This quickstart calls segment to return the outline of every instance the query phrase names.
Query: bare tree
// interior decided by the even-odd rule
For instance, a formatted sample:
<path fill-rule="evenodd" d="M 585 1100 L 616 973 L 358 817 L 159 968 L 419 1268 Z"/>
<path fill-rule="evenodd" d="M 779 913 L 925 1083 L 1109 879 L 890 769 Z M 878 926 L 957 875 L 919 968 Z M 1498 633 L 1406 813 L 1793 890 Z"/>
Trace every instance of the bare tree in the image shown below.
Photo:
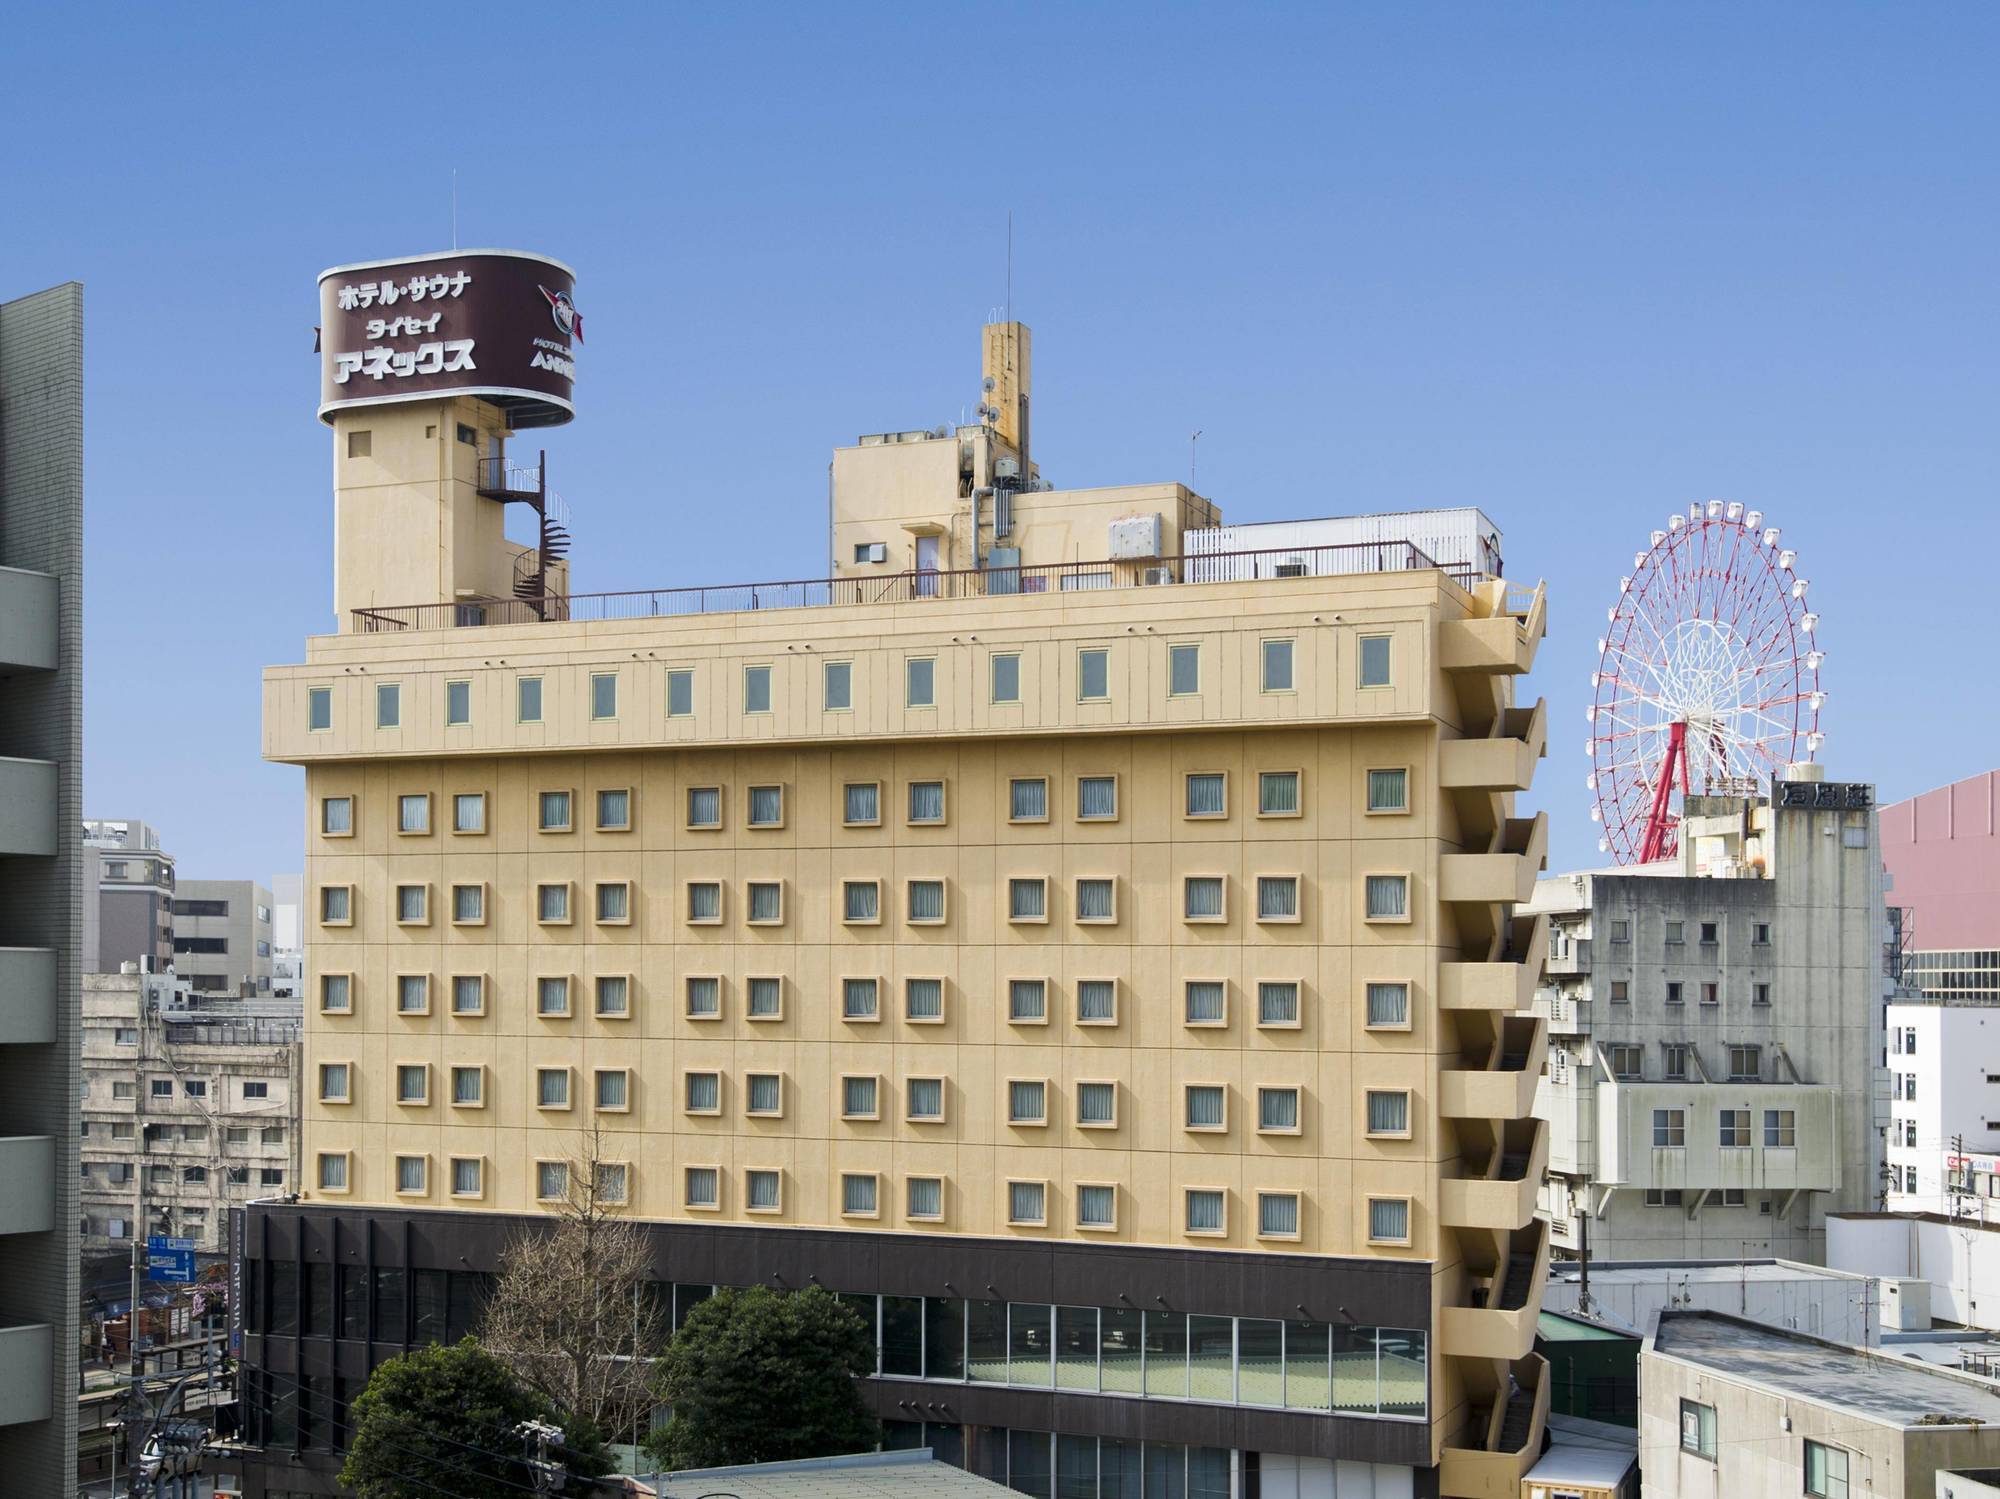
<path fill-rule="evenodd" d="M 671 1335 L 670 1317 L 657 1297 L 646 1236 L 637 1224 L 618 1215 L 626 1196 L 623 1165 L 606 1161 L 596 1128 L 581 1137 L 567 1165 L 565 1192 L 551 1207 L 551 1220 L 519 1232 L 503 1254 L 503 1269 L 486 1314 L 481 1339 L 488 1351 L 574 1420 L 588 1422 L 605 1440 L 634 1439 L 651 1411 L 653 1363 Z"/>

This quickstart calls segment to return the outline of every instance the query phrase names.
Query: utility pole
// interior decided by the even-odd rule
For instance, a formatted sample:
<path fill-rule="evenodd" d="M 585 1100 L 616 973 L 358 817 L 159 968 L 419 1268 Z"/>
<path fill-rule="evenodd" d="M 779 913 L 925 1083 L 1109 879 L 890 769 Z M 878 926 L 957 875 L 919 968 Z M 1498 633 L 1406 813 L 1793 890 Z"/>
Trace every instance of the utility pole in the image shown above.
<path fill-rule="evenodd" d="M 145 1107 L 148 1089 L 144 1066 L 149 1050 L 150 1032 L 146 985 L 142 976 L 136 992 L 136 1024 L 140 1039 L 134 1086 L 134 1218 L 129 1230 L 131 1239 L 130 1302 L 128 1310 L 128 1347 L 130 1386 L 123 1424 L 126 1436 L 129 1494 L 136 1496 L 141 1493 L 143 1442 L 135 1435 L 146 1428 L 146 1410 L 140 1346 L 141 1306 L 145 1243 L 145 1190 L 147 1175 Z M 151 964 L 141 965 L 143 974 Z"/>
<path fill-rule="evenodd" d="M 566 1465 L 550 1457 L 552 1447 L 560 1448 L 564 1435 L 561 1429 L 545 1422 L 528 1420 L 518 1424 L 514 1431 L 524 1442 L 525 1458 L 536 1494 L 555 1494 L 563 1489 L 567 1477 Z"/>

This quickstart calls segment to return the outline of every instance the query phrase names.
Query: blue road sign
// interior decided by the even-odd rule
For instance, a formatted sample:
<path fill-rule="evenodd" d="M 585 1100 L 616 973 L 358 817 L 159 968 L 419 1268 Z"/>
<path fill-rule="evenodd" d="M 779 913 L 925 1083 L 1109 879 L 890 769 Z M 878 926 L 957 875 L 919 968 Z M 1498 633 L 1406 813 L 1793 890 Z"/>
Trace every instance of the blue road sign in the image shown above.
<path fill-rule="evenodd" d="M 195 1275 L 195 1245 L 193 1240 L 154 1235 L 147 1239 L 147 1273 L 149 1279 L 157 1281 L 191 1283 Z"/>

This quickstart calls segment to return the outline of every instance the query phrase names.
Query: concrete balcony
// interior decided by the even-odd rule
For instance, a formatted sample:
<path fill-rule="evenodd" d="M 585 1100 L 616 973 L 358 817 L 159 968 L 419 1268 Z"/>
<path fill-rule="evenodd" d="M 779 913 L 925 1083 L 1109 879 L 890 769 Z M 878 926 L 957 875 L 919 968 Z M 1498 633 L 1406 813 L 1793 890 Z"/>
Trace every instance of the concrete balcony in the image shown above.
<path fill-rule="evenodd" d="M 1446 671 L 1496 673 L 1515 675 L 1530 672 L 1546 626 L 1546 600 L 1544 588 L 1539 584 L 1531 595 L 1506 594 L 1500 602 L 1499 610 L 1489 617 L 1447 621 L 1440 625 L 1440 661 Z"/>
<path fill-rule="evenodd" d="M 1440 777 L 1442 788 L 1448 791 L 1502 792 L 1527 790 L 1532 784 L 1536 763 L 1546 751 L 1546 705 L 1539 700 L 1532 708 L 1509 709 L 1497 717 L 1491 737 L 1448 740 L 1440 745 Z"/>
<path fill-rule="evenodd" d="M 1445 1356 L 1504 1360 L 1510 1363 L 1532 1352 L 1551 1249 L 1547 1222 L 1537 1219 L 1510 1236 L 1508 1257 L 1496 1267 L 1490 1287 L 1474 1293 L 1479 1305 L 1442 1307 L 1439 1328 L 1442 1352 Z"/>
<path fill-rule="evenodd" d="M 1469 1175 L 1440 1182 L 1439 1221 L 1445 1228 L 1509 1232 L 1519 1229 L 1534 1219 L 1537 1197 L 1549 1159 L 1550 1139 L 1546 1120 L 1528 1120 L 1514 1127 L 1513 1149 L 1505 1149 L 1481 1167 L 1476 1164 Z"/>
<path fill-rule="evenodd" d="M 1547 1024 L 1538 1017 L 1516 1015 L 1502 1020 L 1498 1042 L 1484 1060 L 1445 1066 L 1440 1073 L 1440 1112 L 1446 1118 L 1502 1121 L 1527 1119 L 1532 1115 L 1535 1092 L 1547 1054 Z"/>
<path fill-rule="evenodd" d="M 1847 1172 L 1861 1173 L 1862 1163 L 1842 1161 L 1842 1112 L 1849 1107 L 1867 1108 L 1864 1100 L 1849 1101 L 1832 1085 L 1760 1082 L 1663 1082 L 1602 1079 L 1595 1084 L 1597 1152 L 1595 1179 L 1599 1184 L 1640 1189 L 1677 1189 L 1687 1192 L 1742 1190 L 1746 1192 L 1839 1191 Z M 1722 1146 L 1718 1122 L 1722 1110 L 1729 1110 L 1745 1128 L 1738 1145 Z"/>
<path fill-rule="evenodd" d="M 1544 913 L 1530 917 L 1517 913 L 1513 921 L 1512 941 L 1507 951 L 1496 961 L 1447 961 L 1440 964 L 1439 1006 L 1448 1010 L 1520 1011 L 1530 1008 L 1546 951 L 1548 920 Z"/>
<path fill-rule="evenodd" d="M 42 948 L 0 948 L 0 1045 L 51 1044 L 55 1038 L 57 968 L 54 950 Z"/>
<path fill-rule="evenodd" d="M 1455 1443 L 1448 1442 L 1441 1450 L 1439 1494 L 1445 1499 L 1518 1499 L 1525 1475 L 1541 1457 L 1550 1403 L 1550 1384 L 1546 1360 L 1532 1353 L 1510 1366 L 1516 1391 L 1509 1399 L 1496 1392 L 1496 1397 Z"/>
<path fill-rule="evenodd" d="M 1545 961 L 1544 971 L 1551 976 L 1586 976 L 1591 970 L 1591 940 L 1572 938 L 1561 942 L 1557 948 L 1551 951 Z"/>
<path fill-rule="evenodd" d="M 54 762 L 0 757 L 0 854 L 13 855 L 53 856 L 58 851 L 58 767 Z"/>
<path fill-rule="evenodd" d="M 53 575 L 0 566 L 0 673 L 55 670 L 58 660 L 59 585 Z"/>
<path fill-rule="evenodd" d="M 1551 994 L 1546 1003 L 1549 1034 L 1557 1036 L 1579 1036 L 1587 1033 L 1589 1021 L 1588 1003 L 1562 994 Z"/>
<path fill-rule="evenodd" d="M 1528 819 L 1506 819 L 1495 835 L 1493 847 L 1486 852 L 1445 854 L 1440 857 L 1440 898 L 1445 902 L 1482 904 L 1509 903 L 1525 906 L 1532 897 L 1537 875 L 1545 865 L 1548 834 L 1546 811 Z"/>
<path fill-rule="evenodd" d="M 52 1411 L 54 1331 L 47 1323 L 9 1326 L 0 1326 L 0 1426 L 51 1419 Z"/>
<path fill-rule="evenodd" d="M 54 1227 L 54 1140 L 47 1136 L 0 1137 L 0 1234 L 45 1232 Z"/>

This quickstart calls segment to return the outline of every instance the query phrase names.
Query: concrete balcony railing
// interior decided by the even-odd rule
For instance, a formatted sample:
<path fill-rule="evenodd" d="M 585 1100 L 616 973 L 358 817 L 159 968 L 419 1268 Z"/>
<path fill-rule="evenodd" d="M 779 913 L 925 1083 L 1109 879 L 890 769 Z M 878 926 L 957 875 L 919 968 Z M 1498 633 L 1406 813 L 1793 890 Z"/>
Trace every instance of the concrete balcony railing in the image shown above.
<path fill-rule="evenodd" d="M 58 663 L 59 584 L 54 575 L 0 566 L 0 672 L 53 671 Z"/>
<path fill-rule="evenodd" d="M 1546 626 L 1546 599 L 1544 586 L 1538 585 L 1532 595 L 1508 596 L 1502 610 L 1490 617 L 1447 621 L 1440 625 L 1440 661 L 1446 671 L 1523 674 L 1531 670 Z"/>
<path fill-rule="evenodd" d="M 1509 1258 L 1496 1267 L 1491 1287 L 1476 1294 L 1483 1304 L 1442 1307 L 1440 1318 L 1441 1352 L 1447 1357 L 1470 1357 L 1514 1362 L 1532 1352 L 1551 1249 L 1547 1222 L 1537 1219 L 1511 1236 Z"/>
<path fill-rule="evenodd" d="M 0 1234 L 45 1232 L 54 1227 L 54 1140 L 47 1136 L 0 1136 Z"/>
<path fill-rule="evenodd" d="M 1512 1364 L 1513 1385 L 1518 1388 L 1511 1398 L 1496 1398 L 1484 1415 L 1483 1446 L 1447 1443 L 1441 1451 L 1439 1492 L 1443 1499 L 1519 1499 L 1523 1478 L 1540 1458 L 1549 1411 L 1551 1387 L 1546 1360 L 1532 1353 Z M 1474 1440 L 1481 1434 L 1476 1421 L 1474 1431 L 1461 1434 L 1460 1443 Z"/>
<path fill-rule="evenodd" d="M 1448 1010 L 1520 1011 L 1530 1008 L 1546 951 L 1548 920 L 1544 913 L 1530 917 L 1519 913 L 1514 916 L 1512 941 L 1507 951 L 1496 961 L 1447 961 L 1440 964 L 1439 1006 Z"/>
<path fill-rule="evenodd" d="M 1442 1180 L 1440 1184 L 1439 1221 L 1445 1228 L 1513 1232 L 1533 1220 L 1538 1194 L 1549 1161 L 1550 1141 L 1547 1121 L 1535 1120 L 1530 1123 L 1531 1139 L 1524 1160 L 1520 1152 L 1500 1152 L 1480 1174 Z"/>
<path fill-rule="evenodd" d="M 1513 1015 L 1501 1022 L 1500 1036 L 1490 1055 L 1480 1064 L 1447 1065 L 1440 1071 L 1440 1112 L 1446 1118 L 1503 1121 L 1526 1119 L 1532 1115 L 1535 1093 L 1547 1055 L 1548 1026 L 1539 1016 Z"/>
<path fill-rule="evenodd" d="M 1440 746 L 1440 779 L 1443 790 L 1490 792 L 1526 791 L 1532 784 L 1536 763 L 1546 751 L 1546 703 L 1539 701 L 1531 708 L 1509 709 L 1497 717 L 1493 736 L 1445 741 Z"/>
<path fill-rule="evenodd" d="M 54 762 L 6 757 L 0 759 L 0 855 L 54 856 L 58 849 L 58 767 Z"/>
<path fill-rule="evenodd" d="M 1553 976 L 1585 976 L 1591 971 L 1592 955 L 1591 939 L 1571 938 L 1549 953 L 1544 965 L 1546 973 Z"/>
<path fill-rule="evenodd" d="M 0 948 L 0 1045 L 51 1044 L 55 1038 L 57 970 L 55 951 L 43 948 Z"/>
<path fill-rule="evenodd" d="M 7 1326 L 0 1326 L 0 1426 L 51 1419 L 52 1411 L 54 1331 L 47 1323 Z"/>
<path fill-rule="evenodd" d="M 1527 819 L 1507 819 L 1495 833 L 1494 846 L 1484 853 L 1449 853 L 1440 856 L 1440 897 L 1444 902 L 1484 904 L 1503 903 L 1526 905 L 1532 897 L 1537 875 L 1545 865 L 1548 834 L 1546 811 Z"/>

